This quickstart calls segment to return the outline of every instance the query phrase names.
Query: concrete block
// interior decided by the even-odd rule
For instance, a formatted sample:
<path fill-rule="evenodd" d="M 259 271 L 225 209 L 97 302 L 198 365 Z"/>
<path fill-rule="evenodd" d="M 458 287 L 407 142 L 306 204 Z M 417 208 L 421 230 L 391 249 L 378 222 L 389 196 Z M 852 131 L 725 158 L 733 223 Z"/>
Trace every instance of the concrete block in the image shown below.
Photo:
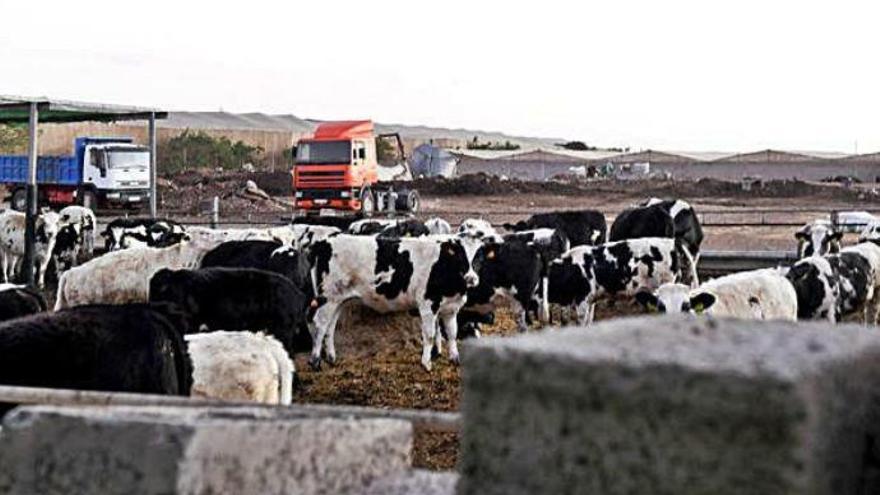
<path fill-rule="evenodd" d="M 358 495 L 454 495 L 458 476 L 455 472 L 434 472 L 423 470 L 413 470 L 405 474 L 389 477 L 373 483 Z"/>
<path fill-rule="evenodd" d="M 286 414 L 280 419 L 272 413 L 283 409 L 251 409 L 139 407 L 60 407 L 39 406 L 18 408 L 5 418 L 0 441 L 0 494 L 67 494 L 71 493 L 134 494 L 333 494 L 359 490 L 376 480 L 407 472 L 410 466 L 412 427 L 406 420 L 319 418 Z"/>
<path fill-rule="evenodd" d="M 877 459 L 878 401 L 880 397 L 880 332 L 875 328 L 817 323 L 743 322 L 672 315 L 615 320 L 588 328 L 546 332 L 507 339 L 485 339 L 466 348 L 463 366 L 463 419 L 459 494 L 557 494 L 574 493 L 619 494 L 836 494 L 875 493 Z"/>

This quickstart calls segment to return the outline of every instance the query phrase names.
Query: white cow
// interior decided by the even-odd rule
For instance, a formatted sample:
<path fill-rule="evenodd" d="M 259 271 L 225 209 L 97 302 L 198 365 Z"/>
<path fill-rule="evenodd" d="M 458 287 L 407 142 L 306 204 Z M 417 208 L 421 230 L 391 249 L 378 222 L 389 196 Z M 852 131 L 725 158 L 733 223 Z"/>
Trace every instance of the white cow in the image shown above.
<path fill-rule="evenodd" d="M 452 234 L 452 228 L 450 224 L 445 220 L 441 218 L 437 217 L 433 217 L 423 222 L 428 229 L 430 235 L 445 235 Z"/>
<path fill-rule="evenodd" d="M 839 231 L 830 221 L 822 219 L 816 219 L 811 223 L 805 225 L 795 233 L 795 237 L 798 241 L 798 258 L 801 259 L 812 256 L 820 256 L 839 252 L 843 232 Z"/>
<path fill-rule="evenodd" d="M 111 252 L 65 272 L 59 279 L 55 310 L 75 306 L 89 304 L 121 304 L 141 302 L 149 302 L 149 283 L 152 276 L 162 268 L 177 269 L 196 269 L 207 252 L 215 247 L 218 243 L 204 243 L 197 241 L 190 241 L 163 248 L 137 247 Z"/>
<path fill-rule="evenodd" d="M 707 281 L 694 290 L 685 285 L 675 283 L 662 285 L 653 293 L 643 292 L 636 295 L 636 299 L 650 311 L 664 313 L 704 313 L 719 317 L 762 320 L 781 320 L 796 321 L 798 312 L 797 294 L 791 283 L 785 276 L 782 270 L 774 269 L 761 269 L 732 274 Z"/>
<path fill-rule="evenodd" d="M 490 222 L 481 218 L 468 218 L 461 222 L 457 234 L 461 237 L 467 237 L 475 239 L 493 238 L 497 240 L 501 238 Z"/>
<path fill-rule="evenodd" d="M 294 364 L 280 342 L 264 333 L 217 331 L 185 336 L 193 368 L 192 396 L 230 401 L 288 405 L 292 402 L 292 386 L 295 369 Z"/>
<path fill-rule="evenodd" d="M 12 210 L 6 210 L 0 213 L 0 269 L 3 273 L 3 282 L 9 282 L 15 278 L 16 270 L 25 253 L 25 236 L 26 214 Z M 49 211 L 39 215 L 36 220 L 35 227 L 36 241 L 34 255 L 34 262 L 39 271 L 37 281 L 40 288 L 44 286 L 46 269 L 51 260 L 59 228 L 59 214 Z"/>

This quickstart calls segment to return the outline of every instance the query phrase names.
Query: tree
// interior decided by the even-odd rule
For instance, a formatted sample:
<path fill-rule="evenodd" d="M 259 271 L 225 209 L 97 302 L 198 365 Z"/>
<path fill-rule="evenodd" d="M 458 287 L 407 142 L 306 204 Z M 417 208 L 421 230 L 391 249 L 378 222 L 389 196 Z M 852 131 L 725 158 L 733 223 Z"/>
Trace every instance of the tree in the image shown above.
<path fill-rule="evenodd" d="M 26 149 L 28 141 L 28 130 L 26 126 L 22 125 L 0 125 L 0 153 L 23 153 Z"/>
<path fill-rule="evenodd" d="M 589 146 L 581 141 L 570 141 L 560 145 L 562 147 L 565 149 L 579 151 L 588 151 L 595 150 L 598 148 Z"/>
<path fill-rule="evenodd" d="M 181 134 L 171 139 L 159 148 L 159 160 L 164 171 L 171 173 L 192 168 L 204 167 L 219 168 L 226 170 L 240 168 L 243 164 L 256 162 L 260 159 L 260 155 L 263 151 L 262 147 L 249 145 L 239 140 L 233 143 L 230 139 L 224 136 L 215 138 L 202 131 L 193 133 L 188 129 Z"/>
<path fill-rule="evenodd" d="M 389 139 L 378 138 L 375 140 L 376 144 L 377 161 L 381 163 L 389 163 L 397 161 L 399 159 L 398 154 L 398 150 L 389 141 Z"/>

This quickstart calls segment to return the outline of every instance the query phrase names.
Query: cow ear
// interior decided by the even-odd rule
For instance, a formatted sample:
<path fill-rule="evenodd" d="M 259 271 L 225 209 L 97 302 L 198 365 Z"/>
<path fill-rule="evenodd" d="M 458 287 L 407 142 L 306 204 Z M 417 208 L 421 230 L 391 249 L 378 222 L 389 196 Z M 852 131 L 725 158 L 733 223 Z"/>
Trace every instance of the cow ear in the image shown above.
<path fill-rule="evenodd" d="M 653 313 L 657 312 L 658 308 L 659 302 L 658 298 L 653 293 L 646 291 L 643 291 L 636 293 L 635 298 L 647 311 Z"/>
<path fill-rule="evenodd" d="M 496 256 L 496 251 L 494 247 L 490 247 L 487 252 L 485 257 L 489 260 L 494 260 Z"/>
<path fill-rule="evenodd" d="M 713 294 L 706 292 L 702 292 L 691 297 L 690 302 L 691 307 L 695 313 L 699 314 L 708 309 L 715 303 L 717 299 Z"/>
<path fill-rule="evenodd" d="M 794 237 L 799 240 L 806 240 L 808 239 L 808 235 L 806 231 L 802 230 L 799 230 L 795 232 Z"/>

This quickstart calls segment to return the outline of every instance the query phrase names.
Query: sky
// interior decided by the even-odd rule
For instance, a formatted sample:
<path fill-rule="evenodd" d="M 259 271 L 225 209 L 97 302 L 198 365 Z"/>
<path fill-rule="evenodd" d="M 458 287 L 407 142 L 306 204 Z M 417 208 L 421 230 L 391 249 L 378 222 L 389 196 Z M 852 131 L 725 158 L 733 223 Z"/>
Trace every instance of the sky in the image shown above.
<path fill-rule="evenodd" d="M 717 1 L 649 0 L 508 2 L 448 0 L 442 2 L 352 1 L 168 1 L 132 2 L 85 0 L 62 2 L 0 0 L 0 94 L 37 95 L 96 102 L 155 106 L 171 110 L 280 113 L 320 119 L 371 118 L 375 121 L 500 131 L 516 135 L 577 139 L 599 146 L 628 146 L 639 149 L 742 151 L 769 148 L 858 152 L 880 151 L 880 1 L 759 0 Z"/>

